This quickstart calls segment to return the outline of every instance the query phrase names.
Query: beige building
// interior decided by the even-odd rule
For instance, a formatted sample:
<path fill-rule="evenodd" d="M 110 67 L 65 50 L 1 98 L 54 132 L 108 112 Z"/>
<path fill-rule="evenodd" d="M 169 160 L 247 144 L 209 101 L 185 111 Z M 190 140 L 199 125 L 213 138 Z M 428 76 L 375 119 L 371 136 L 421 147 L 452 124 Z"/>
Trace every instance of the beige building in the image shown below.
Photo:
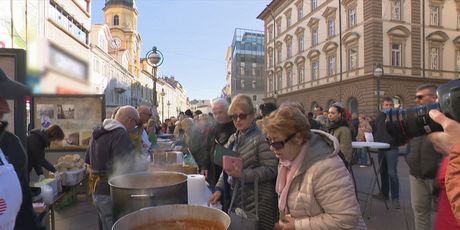
<path fill-rule="evenodd" d="M 158 78 L 157 86 L 158 110 L 157 108 L 158 114 L 161 120 L 164 121 L 164 119 L 172 117 L 172 116 L 177 117 L 179 112 L 183 112 L 189 108 L 187 93 L 184 87 L 176 80 L 174 76 L 164 77 Z"/>
<path fill-rule="evenodd" d="M 414 106 L 415 87 L 423 82 L 441 83 L 459 77 L 460 61 L 460 0 L 425 0 L 424 14 L 421 0 L 344 0 L 340 1 L 326 0 L 273 0 L 258 17 L 265 24 L 266 68 L 267 87 L 265 101 L 275 101 L 279 103 L 289 100 L 300 101 L 309 112 L 316 104 L 325 107 L 336 101 L 341 101 L 353 112 L 372 114 L 377 110 L 377 81 L 373 74 L 374 68 L 379 65 L 383 66 L 384 74 L 380 79 L 380 95 L 393 97 L 397 106 L 410 107 Z"/>

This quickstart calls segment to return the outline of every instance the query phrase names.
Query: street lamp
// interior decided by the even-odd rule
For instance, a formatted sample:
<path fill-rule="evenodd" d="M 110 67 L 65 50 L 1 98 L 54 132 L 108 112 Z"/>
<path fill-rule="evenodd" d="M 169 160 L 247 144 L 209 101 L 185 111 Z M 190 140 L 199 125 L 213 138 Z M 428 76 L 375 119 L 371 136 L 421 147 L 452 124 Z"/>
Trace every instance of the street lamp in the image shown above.
<path fill-rule="evenodd" d="M 164 117 L 164 99 L 165 93 L 163 87 L 162 90 L 160 94 L 162 98 L 162 120 L 164 121 L 165 120 Z"/>
<path fill-rule="evenodd" d="M 164 57 L 161 51 L 158 50 L 156 46 L 154 46 L 151 50 L 147 52 L 146 57 L 147 62 L 151 67 L 152 65 L 153 84 L 154 82 L 153 89 L 153 102 L 154 106 L 158 106 L 156 88 L 157 72 L 157 68 L 163 63 L 164 59 Z"/>
<path fill-rule="evenodd" d="M 168 113 L 166 114 L 168 114 L 168 118 L 170 118 L 170 116 L 169 109 L 171 104 L 169 100 L 168 99 L 167 104 L 168 110 L 167 108 Z"/>
<path fill-rule="evenodd" d="M 380 109 L 380 82 L 381 76 L 382 78 L 384 74 L 384 70 L 382 65 L 381 64 L 377 64 L 374 69 L 373 74 L 377 81 L 377 111 L 381 110 Z"/>

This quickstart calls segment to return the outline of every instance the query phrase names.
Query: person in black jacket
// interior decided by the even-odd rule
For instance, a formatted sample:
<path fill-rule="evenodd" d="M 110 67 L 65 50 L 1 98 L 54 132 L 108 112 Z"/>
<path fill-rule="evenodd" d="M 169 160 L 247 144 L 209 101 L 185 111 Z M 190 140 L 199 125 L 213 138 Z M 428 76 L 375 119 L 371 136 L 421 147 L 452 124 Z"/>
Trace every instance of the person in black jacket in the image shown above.
<path fill-rule="evenodd" d="M 17 175 L 20 183 L 22 195 L 22 202 L 19 211 L 17 215 L 14 230 L 43 230 L 46 228 L 41 225 L 39 218 L 35 213 L 32 206 L 32 197 L 29 185 L 29 178 L 27 168 L 27 154 L 19 138 L 11 132 L 5 131 L 0 132 L 0 146 L 8 161 L 12 164 Z M 10 111 L 9 107 L 5 99 L 18 99 L 30 93 L 27 87 L 17 82 L 10 80 L 0 68 L 0 121 L 4 115 Z M 0 181 L 0 190 L 3 184 Z"/>
<path fill-rule="evenodd" d="M 399 152 L 398 146 L 396 145 L 396 141 L 393 137 L 389 135 L 386 128 L 385 121 L 386 116 L 384 112 L 379 112 L 376 118 L 373 129 L 374 133 L 374 140 L 377 142 L 381 142 L 390 144 L 391 149 L 386 149 L 378 153 L 379 161 L 383 163 L 381 163 L 380 172 L 382 183 L 382 193 L 377 195 L 377 196 L 385 199 L 389 199 L 390 188 L 391 190 L 391 196 L 393 207 L 396 209 L 400 209 L 399 198 L 399 180 L 397 171 L 397 167 Z M 382 103 L 382 108 L 385 110 L 390 109 L 394 107 L 393 101 L 391 97 L 384 97 Z"/>
<path fill-rule="evenodd" d="M 60 126 L 54 124 L 45 129 L 36 129 L 32 130 L 30 134 L 27 138 L 27 152 L 29 160 L 28 169 L 29 174 L 33 168 L 38 176 L 42 176 L 43 172 L 42 167 L 51 172 L 55 173 L 57 171 L 54 167 L 50 162 L 46 160 L 45 155 L 45 149 L 50 146 L 50 142 L 55 141 L 64 140 L 64 133 Z"/>

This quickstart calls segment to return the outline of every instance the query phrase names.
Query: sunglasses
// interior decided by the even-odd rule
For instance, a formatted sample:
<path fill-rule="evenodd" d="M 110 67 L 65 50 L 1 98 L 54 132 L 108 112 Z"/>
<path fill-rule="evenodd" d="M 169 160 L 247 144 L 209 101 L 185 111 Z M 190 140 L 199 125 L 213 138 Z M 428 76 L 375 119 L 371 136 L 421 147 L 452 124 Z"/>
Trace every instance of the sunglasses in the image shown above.
<path fill-rule="evenodd" d="M 285 147 L 283 146 L 292 139 L 296 134 L 297 133 L 294 133 L 292 134 L 285 139 L 284 141 L 280 141 L 274 142 L 269 138 L 267 136 L 266 140 L 270 146 L 274 148 L 275 150 L 279 150 Z"/>
<path fill-rule="evenodd" d="M 426 96 L 430 96 L 433 94 L 427 94 L 423 95 L 419 95 L 415 96 L 415 99 L 421 100 Z"/>
<path fill-rule="evenodd" d="M 233 114 L 235 115 L 230 115 L 230 117 L 233 121 L 237 121 L 237 119 L 242 120 L 244 120 L 248 118 L 246 117 L 250 114 L 241 113 L 243 114 L 237 114 L 239 115 Z"/>

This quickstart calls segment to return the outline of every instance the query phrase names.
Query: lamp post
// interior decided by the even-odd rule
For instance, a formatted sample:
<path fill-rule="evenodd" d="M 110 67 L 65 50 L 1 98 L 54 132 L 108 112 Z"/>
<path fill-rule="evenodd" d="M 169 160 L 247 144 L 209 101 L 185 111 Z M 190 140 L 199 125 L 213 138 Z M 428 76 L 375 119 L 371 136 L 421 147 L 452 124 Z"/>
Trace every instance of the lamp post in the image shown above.
<path fill-rule="evenodd" d="M 164 121 L 165 120 L 164 117 L 164 99 L 165 93 L 163 88 L 160 94 L 162 98 L 162 120 Z"/>
<path fill-rule="evenodd" d="M 377 88 L 377 111 L 380 111 L 380 82 L 381 76 L 382 78 L 384 74 L 384 70 L 382 65 L 381 64 L 377 64 L 374 69 L 373 74 L 376 79 L 377 83 L 376 90 Z"/>
<path fill-rule="evenodd" d="M 146 59 L 148 64 L 153 67 L 152 68 L 153 82 L 154 83 L 153 88 L 153 104 L 154 106 L 158 106 L 157 97 L 156 87 L 157 73 L 157 68 L 163 63 L 164 59 L 162 52 L 158 50 L 156 46 L 153 46 L 152 50 L 148 51 L 146 55 Z"/>
<path fill-rule="evenodd" d="M 170 118 L 170 116 L 169 109 L 171 104 L 169 100 L 167 102 L 167 109 L 168 113 L 166 114 L 168 114 L 168 118 Z"/>

